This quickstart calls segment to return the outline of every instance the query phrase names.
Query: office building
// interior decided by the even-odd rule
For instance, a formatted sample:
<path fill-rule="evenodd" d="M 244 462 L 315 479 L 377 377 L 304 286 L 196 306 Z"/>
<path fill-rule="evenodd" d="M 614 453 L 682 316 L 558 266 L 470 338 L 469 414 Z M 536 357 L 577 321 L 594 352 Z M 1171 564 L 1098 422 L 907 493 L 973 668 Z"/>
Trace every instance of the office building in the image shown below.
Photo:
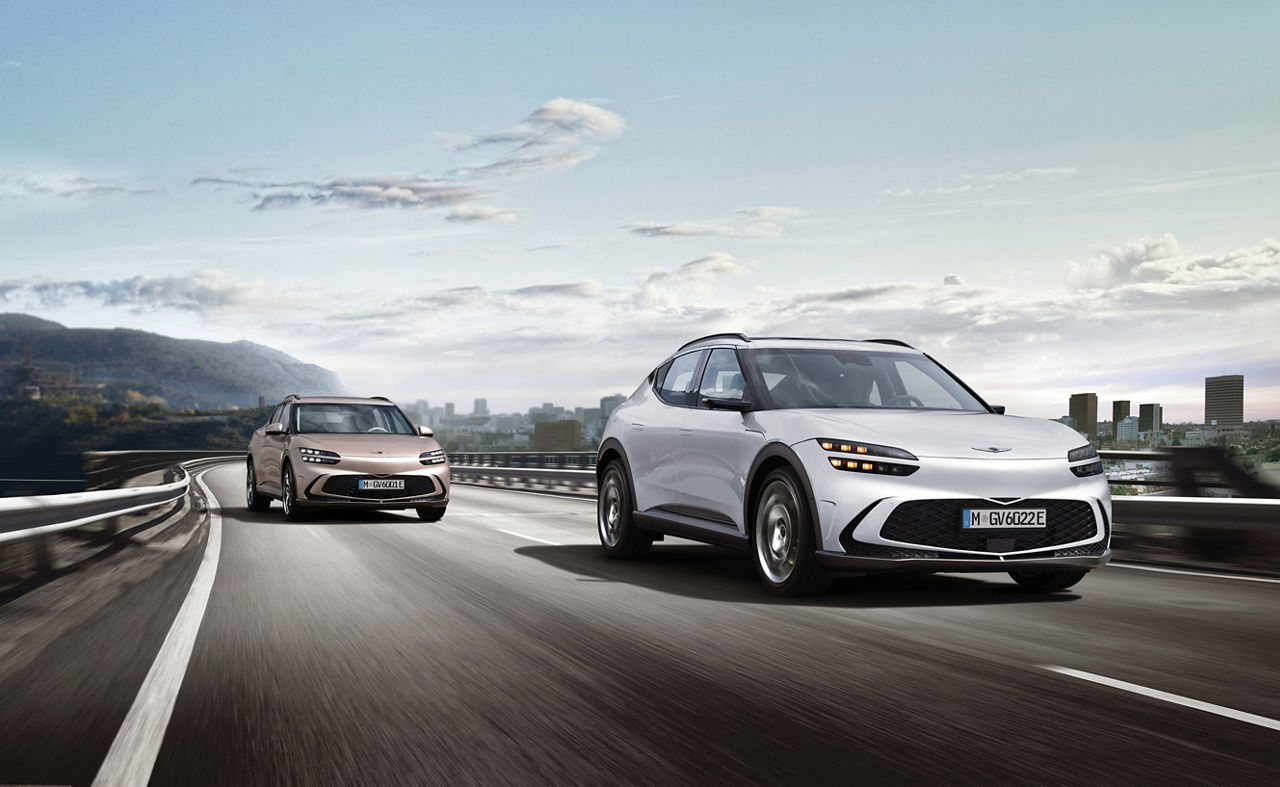
<path fill-rule="evenodd" d="M 614 395 L 603 397 L 600 402 L 601 417 L 607 420 L 613 411 L 615 409 L 627 399 L 623 394 L 614 394 Z"/>
<path fill-rule="evenodd" d="M 1097 435 L 1097 393 L 1081 393 L 1071 395 L 1069 403 L 1069 416 L 1077 422 L 1076 430 L 1086 435 L 1091 439 L 1095 439 Z"/>
<path fill-rule="evenodd" d="M 455 415 L 455 407 L 454 403 L 450 402 L 445 402 L 445 408 L 444 412 L 445 418 L 452 419 Z"/>
<path fill-rule="evenodd" d="M 1139 438 L 1139 417 L 1129 415 L 1122 418 L 1115 424 L 1115 434 L 1117 441 L 1125 441 L 1136 442 Z"/>
<path fill-rule="evenodd" d="M 1121 420 L 1130 415 L 1131 409 L 1129 400 L 1113 400 L 1112 419 L 1113 424 L 1119 424 Z"/>
<path fill-rule="evenodd" d="M 1244 375 L 1226 375 L 1205 378 L 1205 408 L 1204 423 L 1209 426 L 1238 426 L 1243 424 L 1244 418 Z"/>
<path fill-rule="evenodd" d="M 474 402 L 472 415 L 485 416 L 489 415 L 487 404 L 487 399 L 481 398 L 476 398 Z"/>
<path fill-rule="evenodd" d="M 1142 433 L 1159 433 L 1162 429 L 1162 408 L 1160 404 L 1156 403 L 1149 404 L 1141 404 L 1139 410 L 1139 421 L 1138 430 Z"/>

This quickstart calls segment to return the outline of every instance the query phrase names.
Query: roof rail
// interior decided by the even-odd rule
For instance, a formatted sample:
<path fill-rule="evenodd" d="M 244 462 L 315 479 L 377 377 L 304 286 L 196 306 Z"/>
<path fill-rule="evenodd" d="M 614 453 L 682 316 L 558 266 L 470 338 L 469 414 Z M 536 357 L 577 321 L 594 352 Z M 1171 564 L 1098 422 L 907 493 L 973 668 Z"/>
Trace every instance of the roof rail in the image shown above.
<path fill-rule="evenodd" d="M 391 401 L 388 397 L 382 396 L 375 396 L 377 395 L 369 397 L 369 398 L 379 400 L 390 402 Z"/>
<path fill-rule="evenodd" d="M 707 335 L 693 340 L 682 345 L 677 351 L 678 352 L 692 346 L 712 339 L 731 338 L 747 342 L 752 340 L 743 333 L 732 333 L 726 332 Z"/>
<path fill-rule="evenodd" d="M 284 401 L 295 400 L 299 399 L 302 397 L 295 393 L 291 393 L 284 398 Z"/>
<path fill-rule="evenodd" d="M 885 338 L 878 338 L 874 339 L 864 339 L 863 341 L 898 346 L 904 347 L 910 349 L 916 349 L 909 344 L 899 339 Z"/>

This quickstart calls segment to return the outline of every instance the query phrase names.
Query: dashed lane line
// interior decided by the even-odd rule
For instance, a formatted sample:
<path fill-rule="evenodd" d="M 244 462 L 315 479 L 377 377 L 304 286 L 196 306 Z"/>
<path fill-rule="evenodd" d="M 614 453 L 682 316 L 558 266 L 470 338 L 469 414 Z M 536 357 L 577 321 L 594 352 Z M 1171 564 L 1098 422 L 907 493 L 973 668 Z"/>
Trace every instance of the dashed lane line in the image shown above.
<path fill-rule="evenodd" d="M 1044 665 L 1044 669 L 1057 673 L 1181 706 L 1195 709 L 1243 722 L 1275 730 L 1280 730 L 1280 720 L 1273 719 L 1213 704 L 1083 671 L 1052 665 Z"/>
<path fill-rule="evenodd" d="M 562 543 L 541 538 L 509 530 L 500 529 L 497 531 L 503 533 L 532 541 L 550 545 L 563 546 Z"/>
<path fill-rule="evenodd" d="M 205 550 L 193 581 L 168 633 L 93 782 L 94 787 L 145 787 L 149 781 L 181 686 L 207 605 L 219 562 L 222 537 L 222 522 L 220 505 L 205 482 L 202 473 L 194 477 L 207 501 L 210 522 Z"/>

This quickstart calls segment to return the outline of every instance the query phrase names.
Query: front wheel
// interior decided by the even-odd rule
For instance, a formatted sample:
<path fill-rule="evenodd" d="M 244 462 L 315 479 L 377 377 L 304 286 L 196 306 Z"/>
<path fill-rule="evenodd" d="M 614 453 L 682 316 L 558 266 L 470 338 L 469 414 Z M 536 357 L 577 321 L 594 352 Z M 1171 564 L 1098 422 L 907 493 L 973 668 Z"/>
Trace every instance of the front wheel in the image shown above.
<path fill-rule="evenodd" d="M 248 459 L 246 470 L 246 505 L 249 511 L 262 513 L 270 508 L 270 498 L 264 497 L 258 492 L 255 468 L 252 459 Z"/>
<path fill-rule="evenodd" d="M 286 465 L 282 477 L 282 493 L 281 500 L 285 520 L 291 522 L 301 522 L 307 519 L 301 506 L 297 503 L 295 478 L 291 466 Z"/>
<path fill-rule="evenodd" d="M 1050 592 L 1069 588 L 1081 581 L 1088 572 L 1082 571 L 1025 570 L 1009 571 L 1010 576 L 1018 585 L 1027 590 L 1038 592 Z"/>
<path fill-rule="evenodd" d="M 770 593 L 787 596 L 804 596 L 823 592 L 830 582 L 830 575 L 817 564 L 816 538 L 808 508 L 803 502 L 799 483 L 794 473 L 789 468 L 777 468 L 765 478 L 756 501 L 752 542 L 757 572 Z"/>
<path fill-rule="evenodd" d="M 637 527 L 632 516 L 633 508 L 621 465 L 616 461 L 609 464 L 601 478 L 597 507 L 598 531 L 602 547 L 608 557 L 628 559 L 643 557 L 650 550 L 654 537 Z"/>

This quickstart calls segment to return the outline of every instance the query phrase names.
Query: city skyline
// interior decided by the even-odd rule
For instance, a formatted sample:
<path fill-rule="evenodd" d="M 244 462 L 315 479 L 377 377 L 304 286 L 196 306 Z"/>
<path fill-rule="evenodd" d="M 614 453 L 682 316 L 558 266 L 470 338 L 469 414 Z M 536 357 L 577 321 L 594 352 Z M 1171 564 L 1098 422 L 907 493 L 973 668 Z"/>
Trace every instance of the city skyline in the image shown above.
<path fill-rule="evenodd" d="M 480 2 L 442 9 L 407 2 L 315 11 L 305 4 L 195 6 L 133 2 L 107 5 L 13 4 L 0 38 L 0 307 L 80 327 L 127 327 L 185 338 L 259 342 L 337 372 L 350 393 L 467 401 L 481 390 L 498 411 L 526 402 L 630 391 L 677 346 L 705 333 L 900 338 L 929 353 L 1009 413 L 1053 419 L 1071 390 L 1123 391 L 1134 402 L 1162 402 L 1169 420 L 1199 419 L 1201 378 L 1240 373 L 1251 379 L 1247 418 L 1280 418 L 1280 339 L 1273 326 L 1280 299 L 1280 157 L 1274 143 L 1279 117 L 1280 57 L 1269 36 L 1280 22 L 1280 5 L 1174 6 L 1152 1 L 1116 4 L 619 3 L 596 7 Z"/>

